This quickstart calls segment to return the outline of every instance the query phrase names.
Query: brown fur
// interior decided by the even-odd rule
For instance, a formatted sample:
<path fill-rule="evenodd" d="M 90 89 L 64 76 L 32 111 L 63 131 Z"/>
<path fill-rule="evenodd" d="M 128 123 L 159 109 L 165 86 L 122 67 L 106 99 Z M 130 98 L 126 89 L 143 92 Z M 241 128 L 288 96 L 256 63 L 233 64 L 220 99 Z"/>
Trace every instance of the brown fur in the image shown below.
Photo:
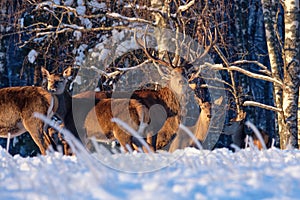
<path fill-rule="evenodd" d="M 45 155 L 47 149 L 50 144 L 50 139 L 44 133 L 44 122 L 38 119 L 33 116 L 34 112 L 43 113 L 41 114 L 47 115 L 48 108 L 49 108 L 52 96 L 45 90 L 43 88 L 30 86 L 26 86 L 24 87 L 16 87 L 6 88 L 0 89 L 0 137 L 5 137 L 6 139 L 9 132 L 13 138 L 14 137 L 20 135 L 28 131 L 34 141 L 40 149 L 41 154 Z"/>
<path fill-rule="evenodd" d="M 102 92 L 88 91 L 84 91 L 86 92 L 82 92 L 77 94 L 73 96 L 73 98 L 80 99 L 92 99 L 97 101 L 98 100 L 102 99 L 109 98 L 111 97 L 111 93 L 109 92 Z"/>
<path fill-rule="evenodd" d="M 156 149 L 161 149 L 171 142 L 169 141 L 175 136 L 179 126 L 180 120 L 180 113 L 181 109 L 179 99 L 180 95 L 183 91 L 182 87 L 183 79 L 182 72 L 183 74 L 182 68 L 173 70 L 171 79 L 170 80 L 169 87 L 164 87 L 158 90 L 151 90 L 147 89 L 141 90 L 137 90 L 132 93 L 130 98 L 138 100 L 142 104 L 149 110 L 149 114 L 151 118 L 151 122 L 147 130 L 148 132 L 152 132 L 153 137 L 148 138 L 148 142 L 151 143 L 151 146 Z M 128 98 L 129 94 L 125 92 L 116 92 L 112 93 L 108 92 L 95 92 L 89 91 L 74 96 L 74 98 L 88 98 L 86 99 L 95 98 L 96 101 L 105 97 L 117 99 L 122 98 Z"/>
<path fill-rule="evenodd" d="M 132 93 L 131 99 L 137 99 L 140 103 L 144 105 L 149 109 L 150 113 L 151 122 L 148 128 L 148 132 L 152 132 L 153 137 L 148 138 L 148 142 L 156 149 L 160 149 L 167 145 L 177 132 L 179 126 L 180 120 L 180 105 L 178 99 L 172 90 L 171 91 L 168 87 L 164 87 L 159 90 L 137 90 Z M 113 98 L 120 98 L 125 97 L 129 94 L 115 92 L 113 94 Z M 159 105 L 161 107 L 155 107 L 155 105 Z"/>
<path fill-rule="evenodd" d="M 134 146 L 133 143 L 137 146 L 142 146 L 134 142 L 132 135 L 126 132 L 123 128 L 118 126 L 116 123 L 112 122 L 112 118 L 119 118 L 127 124 L 132 128 L 137 131 L 142 120 L 143 123 L 149 123 L 148 109 L 144 106 L 135 100 L 121 99 L 101 99 L 96 105 L 88 114 L 84 124 L 88 138 L 94 137 L 100 141 L 109 141 L 117 139 L 126 151 L 126 144 L 130 145 L 133 150 Z M 146 138 L 145 134 L 140 137 Z M 127 109 L 128 107 L 128 112 L 123 112 Z"/>
<path fill-rule="evenodd" d="M 258 149 L 261 150 L 263 149 L 263 147 L 260 141 L 257 137 L 256 134 L 252 133 L 253 144 L 256 146 L 257 146 Z M 269 147 L 269 136 L 265 131 L 261 130 L 259 130 L 262 137 L 267 148 Z"/>
<path fill-rule="evenodd" d="M 198 119 L 195 125 L 190 127 L 188 127 L 191 132 L 194 133 L 195 137 L 201 142 L 205 140 L 209 128 L 211 117 L 211 104 L 208 102 L 204 102 L 196 97 L 198 103 L 201 110 L 199 114 Z M 189 146 L 195 146 L 195 142 L 192 140 L 186 132 L 180 129 L 171 144 L 169 150 L 171 152 L 175 151 L 177 149 L 182 149 Z"/>
<path fill-rule="evenodd" d="M 68 91 L 66 87 L 68 80 L 72 75 L 72 69 L 73 68 L 69 67 L 62 72 L 64 73 L 51 73 L 47 70 L 44 68 L 42 68 L 43 82 L 46 83 L 46 87 L 48 91 L 49 92 L 55 96 L 57 109 L 55 111 L 55 115 L 63 121 L 62 127 L 65 127 L 64 122 L 67 121 L 68 114 L 72 108 L 72 98 Z M 54 143 L 54 147 L 55 149 L 57 145 L 62 145 L 63 147 L 63 153 L 66 155 L 71 155 L 73 154 L 69 146 L 61 133 L 59 133 L 52 128 L 48 128 L 48 133 L 51 139 Z"/>

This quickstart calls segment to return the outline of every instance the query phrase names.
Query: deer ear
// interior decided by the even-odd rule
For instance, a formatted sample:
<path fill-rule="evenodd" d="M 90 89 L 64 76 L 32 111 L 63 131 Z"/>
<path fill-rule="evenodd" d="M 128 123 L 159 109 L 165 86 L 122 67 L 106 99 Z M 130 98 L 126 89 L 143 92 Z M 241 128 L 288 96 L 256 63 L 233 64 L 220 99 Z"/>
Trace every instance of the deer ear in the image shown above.
<path fill-rule="evenodd" d="M 71 66 L 70 66 L 64 70 L 63 73 L 63 77 L 68 79 L 71 78 L 72 74 L 72 70 L 73 71 Z"/>
<path fill-rule="evenodd" d="M 199 105 L 201 106 L 203 104 L 203 100 L 196 95 L 194 95 L 194 98 L 195 100 L 198 104 Z"/>
<path fill-rule="evenodd" d="M 219 98 L 214 101 L 214 105 L 215 104 L 219 106 L 222 104 L 223 100 L 223 96 L 220 96 Z"/>
<path fill-rule="evenodd" d="M 49 76 L 50 74 L 48 70 L 44 67 L 41 67 L 42 76 L 45 77 Z"/>
<path fill-rule="evenodd" d="M 195 84 L 197 83 L 189 83 L 189 87 L 193 90 L 195 90 L 197 85 Z"/>

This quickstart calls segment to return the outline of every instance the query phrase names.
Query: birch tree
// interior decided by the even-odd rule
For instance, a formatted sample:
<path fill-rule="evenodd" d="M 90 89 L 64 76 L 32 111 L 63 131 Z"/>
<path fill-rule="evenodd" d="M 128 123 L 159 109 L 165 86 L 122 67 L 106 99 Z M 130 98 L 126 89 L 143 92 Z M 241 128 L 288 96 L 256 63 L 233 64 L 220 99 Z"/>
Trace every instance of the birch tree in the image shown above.
<path fill-rule="evenodd" d="M 280 37 L 277 26 L 278 14 L 280 11 L 280 4 L 278 1 L 270 0 L 263 0 L 262 2 L 263 6 L 266 31 L 266 35 L 273 79 L 280 80 L 282 84 L 274 83 L 274 103 L 280 110 L 277 114 L 278 127 L 279 131 L 281 148 L 284 149 L 289 145 L 295 148 L 298 148 L 298 137 L 297 116 L 299 92 L 299 72 L 300 74 L 299 62 L 299 1 L 297 0 L 282 1 L 282 5 L 284 13 L 284 35 L 283 42 Z"/>

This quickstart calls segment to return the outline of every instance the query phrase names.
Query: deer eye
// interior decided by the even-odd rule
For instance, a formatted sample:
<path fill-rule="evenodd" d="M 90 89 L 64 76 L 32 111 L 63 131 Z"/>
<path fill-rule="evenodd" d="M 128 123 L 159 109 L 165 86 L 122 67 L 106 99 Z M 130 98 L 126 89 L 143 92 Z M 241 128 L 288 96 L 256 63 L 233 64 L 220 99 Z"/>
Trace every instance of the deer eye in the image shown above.
<path fill-rule="evenodd" d="M 186 81 L 185 80 L 181 80 L 180 79 L 179 84 L 182 85 L 186 84 Z"/>

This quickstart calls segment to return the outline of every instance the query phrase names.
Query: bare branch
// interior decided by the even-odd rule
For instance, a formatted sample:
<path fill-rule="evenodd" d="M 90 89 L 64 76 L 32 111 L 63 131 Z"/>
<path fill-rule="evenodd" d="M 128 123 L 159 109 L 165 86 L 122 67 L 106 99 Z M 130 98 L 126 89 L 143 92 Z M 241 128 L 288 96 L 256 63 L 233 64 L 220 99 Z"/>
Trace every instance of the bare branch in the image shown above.
<path fill-rule="evenodd" d="M 138 18 L 128 17 L 121 15 L 117 13 L 107 13 L 106 16 L 112 18 L 121 20 L 125 20 L 131 22 L 136 22 L 143 23 L 151 25 L 155 25 L 152 22 L 144 19 Z"/>
<path fill-rule="evenodd" d="M 149 11 L 158 13 L 163 16 L 163 12 L 159 9 L 151 7 L 145 6 L 141 6 L 137 4 L 133 6 L 131 5 L 127 5 L 123 8 L 131 8 L 136 9 Z"/>
<path fill-rule="evenodd" d="M 262 68 L 263 70 L 260 71 L 262 72 L 268 75 L 268 76 L 272 76 L 272 74 L 270 70 L 268 70 L 268 68 L 264 65 L 261 63 L 257 61 L 245 60 L 238 60 L 240 61 L 236 61 L 230 64 L 234 65 L 249 64 L 254 64 Z"/>
<path fill-rule="evenodd" d="M 151 62 L 152 62 L 152 61 L 148 59 L 149 60 L 146 60 L 142 63 L 138 65 L 132 67 L 126 68 L 116 68 L 117 70 L 122 71 L 127 71 L 136 69 L 142 67 L 142 66 Z"/>
<path fill-rule="evenodd" d="M 237 71 L 246 75 L 250 77 L 267 81 L 274 83 L 276 83 L 282 87 L 283 85 L 283 83 L 281 81 L 274 78 L 269 77 L 269 76 L 257 74 L 246 70 L 236 66 L 231 66 L 227 68 L 225 66 L 224 68 L 222 64 L 217 64 L 205 63 L 205 65 L 210 67 L 211 69 L 218 70 L 222 70 Z"/>
<path fill-rule="evenodd" d="M 263 104 L 258 102 L 252 101 L 245 101 L 243 104 L 243 106 L 254 106 L 269 110 L 277 112 L 282 112 L 282 109 L 275 107 Z"/>
<path fill-rule="evenodd" d="M 88 69 L 90 69 L 94 70 L 96 72 L 100 75 L 102 75 L 106 77 L 107 78 L 112 78 L 117 76 L 118 75 L 122 74 L 122 71 L 116 71 L 109 73 L 106 72 L 93 66 Z"/>
<path fill-rule="evenodd" d="M 183 12 L 187 10 L 192 6 L 195 4 L 195 0 L 193 0 L 188 3 L 184 5 L 178 7 L 177 13 L 178 12 Z"/>
<path fill-rule="evenodd" d="M 211 31 L 210 30 L 206 31 L 208 32 L 207 34 L 207 38 L 205 37 L 203 37 L 203 39 L 202 44 L 205 45 L 205 49 L 204 49 L 203 53 L 196 57 L 191 63 L 192 64 L 199 60 L 200 60 L 206 56 L 214 45 L 215 46 L 216 42 L 217 44 L 217 30 L 215 27 L 214 32 L 214 38 L 213 40 L 213 35 Z M 208 42 L 207 40 L 208 39 Z"/>

